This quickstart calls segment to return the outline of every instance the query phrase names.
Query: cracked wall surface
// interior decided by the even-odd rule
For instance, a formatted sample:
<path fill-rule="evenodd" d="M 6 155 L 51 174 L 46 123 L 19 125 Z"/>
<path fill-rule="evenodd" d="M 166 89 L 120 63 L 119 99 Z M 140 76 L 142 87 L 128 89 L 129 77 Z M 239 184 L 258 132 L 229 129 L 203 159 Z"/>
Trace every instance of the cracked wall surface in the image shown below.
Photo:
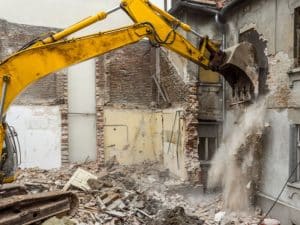
<path fill-rule="evenodd" d="M 268 68 L 267 75 L 261 82 L 260 89 L 260 93 L 264 94 L 268 93 L 266 122 L 270 123 L 264 142 L 263 157 L 260 159 L 263 166 L 260 191 L 257 197 L 258 203 L 265 209 L 270 208 L 271 200 L 276 198 L 283 184 L 289 176 L 289 172 L 290 161 L 289 157 L 290 151 L 290 126 L 295 123 L 299 123 L 300 116 L 299 111 L 298 97 L 299 89 L 294 61 L 294 9 L 300 5 L 300 1 L 293 0 L 283 1 L 266 1 L 256 0 L 246 4 L 242 4 L 228 15 L 227 44 L 230 46 L 236 44 L 239 40 L 239 35 L 245 31 L 254 30 L 260 35 L 259 39 L 265 42 L 267 46 L 258 49 L 259 54 L 264 54 L 267 59 L 267 67 L 260 62 L 258 66 L 258 72 Z M 288 195 L 294 192 L 299 193 L 299 191 L 287 186 L 280 199 L 281 203 L 277 205 L 271 215 L 281 220 L 282 224 L 299 223 L 299 218 L 294 214 L 300 208 L 299 197 L 289 198 Z M 276 179 L 270 178 L 276 174 Z"/>

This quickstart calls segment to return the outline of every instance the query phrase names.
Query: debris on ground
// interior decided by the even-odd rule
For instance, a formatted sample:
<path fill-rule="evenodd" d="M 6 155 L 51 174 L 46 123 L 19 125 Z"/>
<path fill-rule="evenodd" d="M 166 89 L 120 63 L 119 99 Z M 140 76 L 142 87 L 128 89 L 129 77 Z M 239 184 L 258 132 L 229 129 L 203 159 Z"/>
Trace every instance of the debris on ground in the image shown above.
<path fill-rule="evenodd" d="M 205 222 L 198 217 L 196 216 L 191 216 L 186 214 L 184 208 L 178 206 L 173 209 L 169 209 L 162 211 L 158 217 L 158 219 L 153 221 L 151 224 L 152 225 L 201 225 Z"/>
<path fill-rule="evenodd" d="M 64 217 L 60 219 L 56 217 L 53 217 L 47 220 L 43 223 L 41 224 L 44 225 L 76 225 L 76 222 L 75 222 L 71 220 L 66 217 Z"/>
<path fill-rule="evenodd" d="M 264 219 L 262 223 L 262 225 L 280 225 L 280 221 L 279 221 L 275 219 Z"/>
<path fill-rule="evenodd" d="M 113 225 L 140 225 L 142 224 L 151 225 L 158 224 L 171 225 L 197 224 L 212 225 L 217 223 L 214 220 L 216 213 L 222 211 L 223 205 L 220 194 L 203 194 L 201 186 L 192 185 L 170 176 L 169 171 L 162 168 L 157 164 L 153 163 L 145 163 L 141 165 L 125 166 L 121 166 L 115 163 L 110 163 L 109 166 L 100 166 L 95 163 L 86 163 L 84 164 L 73 164 L 65 166 L 60 169 L 49 170 L 35 169 L 25 169 L 18 177 L 17 182 L 24 185 L 29 193 L 35 193 L 67 189 L 75 193 L 79 199 L 79 207 L 76 213 L 72 217 L 60 219 L 55 217 L 43 223 L 44 225 L 59 224 L 69 224 L 92 225 L 96 224 Z M 255 224 L 262 216 L 244 218 L 236 216 L 234 220 L 250 222 L 244 224 Z M 73 182 L 77 176 L 81 177 L 80 182 Z M 81 176 L 84 174 L 89 176 Z"/>

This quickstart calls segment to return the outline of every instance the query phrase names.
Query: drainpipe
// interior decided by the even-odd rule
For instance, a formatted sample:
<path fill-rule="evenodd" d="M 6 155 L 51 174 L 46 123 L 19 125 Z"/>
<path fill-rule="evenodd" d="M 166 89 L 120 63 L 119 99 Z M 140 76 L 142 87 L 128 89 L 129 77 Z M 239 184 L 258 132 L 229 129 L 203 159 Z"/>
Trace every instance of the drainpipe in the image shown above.
<path fill-rule="evenodd" d="M 215 7 L 205 6 L 198 3 L 192 0 L 179 0 L 169 11 L 170 14 L 175 13 L 180 7 L 184 7 L 196 10 L 202 11 L 210 15 L 215 16 L 215 20 L 219 28 L 222 33 L 222 49 L 224 49 L 227 47 L 226 44 L 226 14 L 235 7 L 239 4 L 243 2 L 244 3 L 250 1 L 244 0 L 234 0 L 232 1 L 220 10 L 216 9 Z M 224 123 L 225 120 L 226 113 L 225 106 L 226 108 L 225 99 L 225 85 L 226 83 L 224 77 L 222 80 L 223 91 L 222 96 L 223 100 L 223 104 L 222 108 L 223 112 L 222 119 Z"/>
<path fill-rule="evenodd" d="M 220 12 L 215 14 L 215 20 L 222 34 L 222 50 L 226 49 L 227 48 L 226 43 L 226 13 L 227 13 L 232 9 L 242 2 L 246 2 L 248 0 L 233 0 L 233 1 L 224 7 L 222 8 Z M 225 104 L 226 96 L 226 82 L 224 78 L 222 78 L 222 102 L 222 112 L 223 110 L 222 117 L 223 123 L 225 122 L 226 116 L 226 102 Z"/>
<path fill-rule="evenodd" d="M 223 14 L 218 13 L 216 14 L 215 15 L 215 21 L 218 27 L 222 34 L 222 43 L 221 48 L 222 50 L 226 49 L 226 21 L 222 15 Z M 226 102 L 225 104 L 226 96 L 226 82 L 224 78 L 222 76 L 222 119 L 223 123 L 225 122 L 226 114 Z"/>

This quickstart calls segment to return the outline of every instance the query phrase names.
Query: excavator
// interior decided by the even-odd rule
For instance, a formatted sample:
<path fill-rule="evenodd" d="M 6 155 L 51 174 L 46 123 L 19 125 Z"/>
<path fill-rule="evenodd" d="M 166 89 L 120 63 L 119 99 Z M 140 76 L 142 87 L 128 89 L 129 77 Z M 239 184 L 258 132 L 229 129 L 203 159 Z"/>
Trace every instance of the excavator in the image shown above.
<path fill-rule="evenodd" d="M 243 43 L 223 51 L 219 42 L 209 39 L 206 35 L 201 35 L 189 26 L 153 4 L 148 0 L 122 0 L 119 6 L 107 12 L 100 12 L 81 21 L 61 31 L 36 38 L 28 43 L 19 50 L 0 63 L 0 146 L 0 183 L 2 187 L 0 191 L 0 224 L 32 224 L 55 215 L 74 212 L 78 204 L 78 200 L 75 195 L 70 192 L 49 192 L 37 194 L 27 194 L 25 189 L 11 184 L 16 178 L 18 153 L 14 139 L 14 133 L 6 122 L 5 117 L 7 110 L 17 96 L 28 86 L 40 79 L 52 73 L 75 64 L 88 60 L 114 50 L 140 41 L 147 38 L 153 47 L 163 47 L 178 54 L 205 69 L 215 71 L 222 75 L 232 88 L 234 93 L 246 99 L 250 98 L 254 91 L 255 78 L 251 69 L 255 67 L 254 52 L 253 47 L 247 43 Z M 106 18 L 118 10 L 123 10 L 133 20 L 133 25 L 126 26 L 118 29 L 101 32 L 86 36 L 73 38 L 68 37 L 72 34 Z M 199 41 L 198 45 L 193 44 L 182 35 L 183 31 L 196 36 Z"/>

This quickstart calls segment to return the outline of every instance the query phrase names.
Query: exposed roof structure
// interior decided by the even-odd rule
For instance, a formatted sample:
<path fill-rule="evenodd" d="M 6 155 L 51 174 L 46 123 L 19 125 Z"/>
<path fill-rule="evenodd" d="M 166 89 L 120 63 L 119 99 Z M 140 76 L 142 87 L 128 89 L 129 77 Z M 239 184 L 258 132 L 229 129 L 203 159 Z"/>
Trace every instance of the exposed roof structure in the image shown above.
<path fill-rule="evenodd" d="M 213 7 L 220 8 L 218 9 L 222 8 L 227 4 L 231 2 L 233 0 L 193 0 L 192 2 L 196 3 L 205 4 Z"/>
<path fill-rule="evenodd" d="M 246 2 L 246 0 L 177 0 L 170 10 L 169 9 L 169 13 L 173 14 L 174 13 L 178 10 L 182 8 L 189 8 L 203 11 L 212 15 L 214 15 L 218 14 L 223 16 L 233 8 L 239 4 L 242 3 Z"/>

